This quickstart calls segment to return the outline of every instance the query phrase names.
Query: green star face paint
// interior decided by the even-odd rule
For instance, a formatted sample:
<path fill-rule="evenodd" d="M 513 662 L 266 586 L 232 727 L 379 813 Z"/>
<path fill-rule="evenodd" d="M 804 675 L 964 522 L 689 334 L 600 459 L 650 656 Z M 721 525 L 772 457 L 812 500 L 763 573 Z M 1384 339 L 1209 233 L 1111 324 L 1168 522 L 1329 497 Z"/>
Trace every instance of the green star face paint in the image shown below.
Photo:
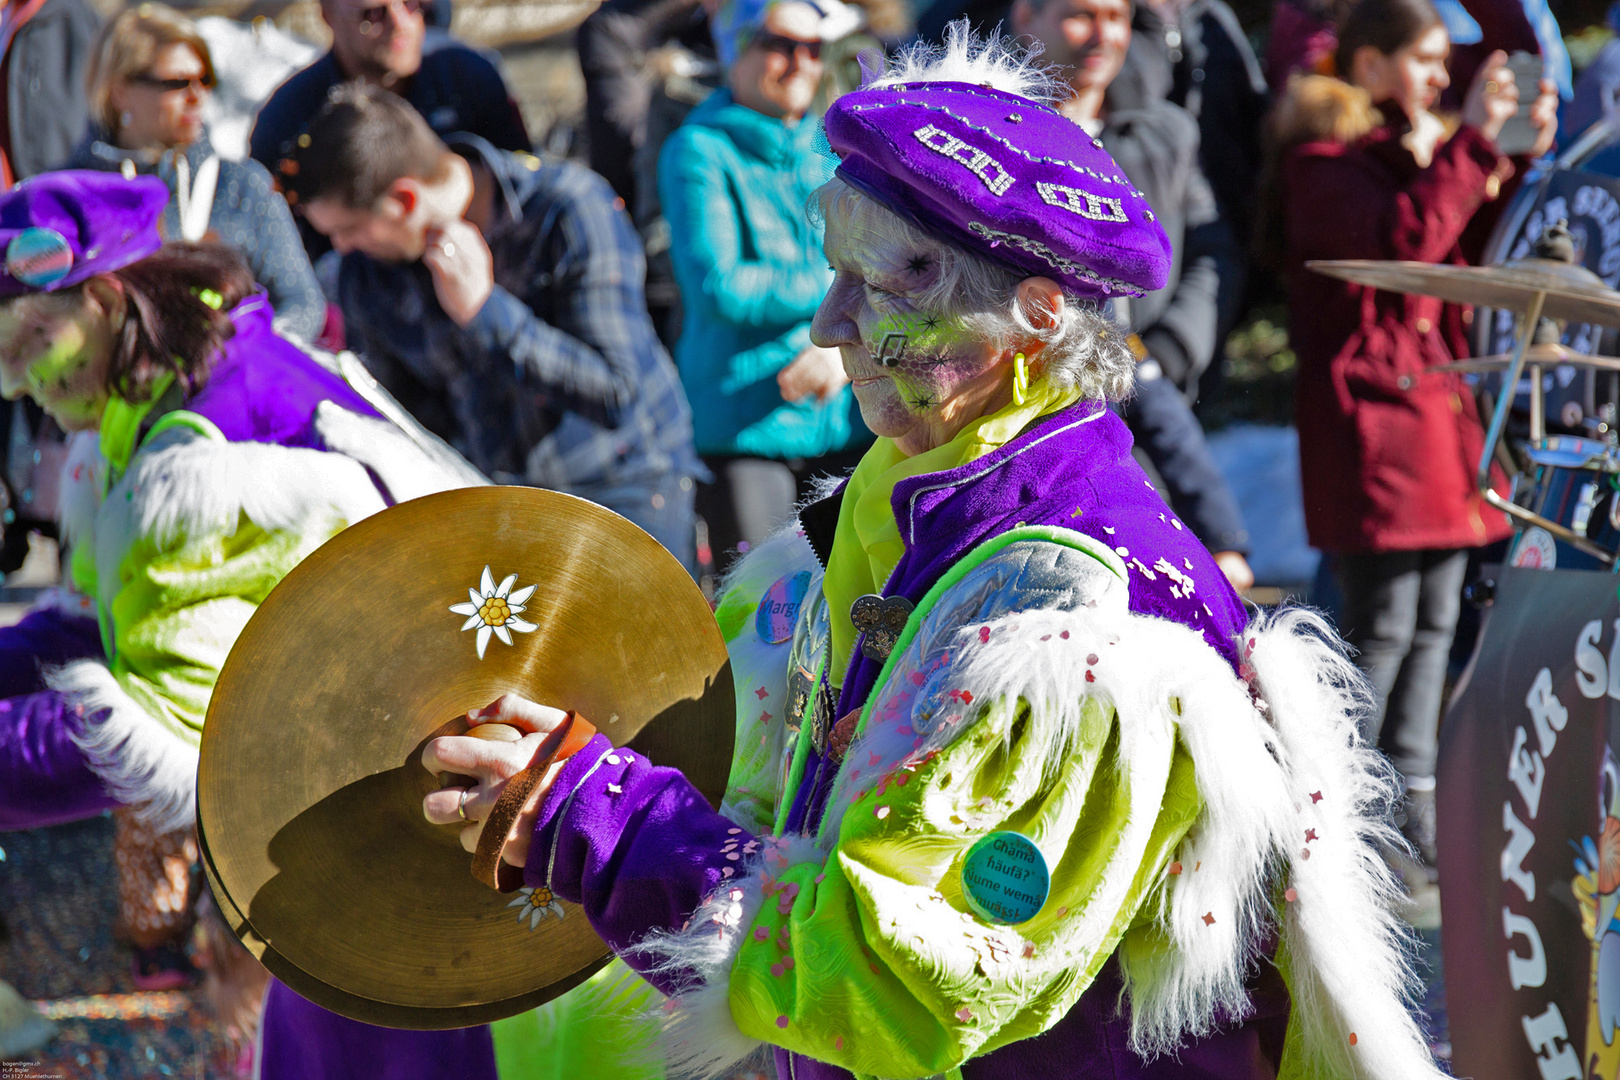
<path fill-rule="evenodd" d="M 828 205 L 824 248 L 836 276 L 811 328 L 816 343 L 838 347 L 866 424 L 876 433 L 912 445 L 933 445 L 982 410 L 1006 375 L 1003 350 L 969 327 L 937 297 L 946 253 L 896 237 L 893 228 L 885 228 L 865 200 L 841 201 Z"/>
<path fill-rule="evenodd" d="M 0 306 L 0 391 L 13 400 L 27 393 L 67 430 L 88 430 L 97 427 L 107 399 L 106 376 L 112 341 L 101 313 L 85 303 L 77 291 L 55 295 L 28 295 Z"/>

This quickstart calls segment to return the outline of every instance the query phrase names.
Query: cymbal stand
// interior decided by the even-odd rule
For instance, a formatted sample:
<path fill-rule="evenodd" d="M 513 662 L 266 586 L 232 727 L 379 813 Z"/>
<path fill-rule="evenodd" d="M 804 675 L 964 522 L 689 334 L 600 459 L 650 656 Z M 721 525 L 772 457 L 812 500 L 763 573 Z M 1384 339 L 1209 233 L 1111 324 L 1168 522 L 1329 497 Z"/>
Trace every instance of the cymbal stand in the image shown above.
<path fill-rule="evenodd" d="M 1508 417 L 1519 381 L 1527 368 L 1526 353 L 1535 335 L 1547 293 L 1538 291 L 1533 294 L 1525 314 L 1511 365 L 1506 374 L 1486 436 L 1478 467 L 1477 484 L 1485 501 L 1518 521 L 1535 525 L 1611 567 L 1615 564 L 1615 555 L 1567 527 L 1522 507 L 1498 494 L 1491 485 L 1491 469 L 1497 445 L 1503 438 Z M 1533 363 L 1528 365 L 1532 381 L 1530 393 L 1530 443 L 1539 448 L 1545 439 L 1541 364 Z"/>

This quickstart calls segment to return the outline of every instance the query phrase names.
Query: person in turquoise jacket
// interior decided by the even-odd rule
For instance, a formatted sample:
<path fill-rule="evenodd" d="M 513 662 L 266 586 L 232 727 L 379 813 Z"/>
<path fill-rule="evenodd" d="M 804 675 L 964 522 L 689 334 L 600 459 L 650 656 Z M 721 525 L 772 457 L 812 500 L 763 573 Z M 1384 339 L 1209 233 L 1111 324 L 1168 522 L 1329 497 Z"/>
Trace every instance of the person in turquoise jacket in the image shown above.
<path fill-rule="evenodd" d="M 716 478 L 699 491 L 698 510 L 706 522 L 717 564 L 733 547 L 746 551 L 788 518 L 812 474 L 847 471 L 869 440 L 836 352 L 813 346 L 809 322 L 833 278 L 821 250 L 822 228 L 804 213 L 811 193 L 831 175 L 832 162 L 816 147 L 819 125 L 805 116 L 822 77 L 821 43 L 858 26 L 842 5 L 819 8 L 797 0 L 728 0 L 715 19 L 714 34 L 729 84 L 701 104 L 666 142 L 659 159 L 659 192 L 672 232 L 671 256 L 684 307 L 684 326 L 674 354 L 693 410 L 696 446 Z"/>

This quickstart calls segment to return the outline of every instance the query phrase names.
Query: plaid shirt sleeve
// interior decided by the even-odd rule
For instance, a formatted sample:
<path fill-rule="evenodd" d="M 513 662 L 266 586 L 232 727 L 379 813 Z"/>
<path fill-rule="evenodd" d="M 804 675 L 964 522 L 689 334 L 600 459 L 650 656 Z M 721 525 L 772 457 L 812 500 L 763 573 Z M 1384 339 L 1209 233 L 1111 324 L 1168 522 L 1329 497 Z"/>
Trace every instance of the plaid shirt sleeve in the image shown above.
<path fill-rule="evenodd" d="M 624 214 L 614 206 L 607 187 L 565 178 L 544 234 L 531 240 L 547 249 L 538 263 L 549 270 L 533 282 L 534 297 L 520 297 L 497 284 L 476 318 L 465 328 L 468 344 L 484 353 L 486 361 L 507 360 L 524 380 L 540 386 L 566 407 L 608 427 L 617 427 L 661 349 L 646 311 L 642 283 L 644 267 L 640 241 Z M 549 320 L 536 313 L 537 306 L 549 312 Z"/>

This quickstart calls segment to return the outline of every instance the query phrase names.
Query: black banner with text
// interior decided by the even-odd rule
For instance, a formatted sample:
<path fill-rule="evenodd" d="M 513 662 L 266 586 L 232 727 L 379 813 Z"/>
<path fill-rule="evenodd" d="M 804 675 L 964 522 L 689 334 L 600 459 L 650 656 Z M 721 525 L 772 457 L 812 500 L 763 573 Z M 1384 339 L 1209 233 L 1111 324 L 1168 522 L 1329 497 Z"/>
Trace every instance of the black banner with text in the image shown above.
<path fill-rule="evenodd" d="M 1455 1075 L 1487 1080 L 1616 1080 L 1620 1069 L 1620 762 L 1611 748 L 1620 744 L 1620 607 L 1613 573 L 1504 568 L 1479 651 L 1442 726 L 1438 792 L 1443 951 Z"/>

